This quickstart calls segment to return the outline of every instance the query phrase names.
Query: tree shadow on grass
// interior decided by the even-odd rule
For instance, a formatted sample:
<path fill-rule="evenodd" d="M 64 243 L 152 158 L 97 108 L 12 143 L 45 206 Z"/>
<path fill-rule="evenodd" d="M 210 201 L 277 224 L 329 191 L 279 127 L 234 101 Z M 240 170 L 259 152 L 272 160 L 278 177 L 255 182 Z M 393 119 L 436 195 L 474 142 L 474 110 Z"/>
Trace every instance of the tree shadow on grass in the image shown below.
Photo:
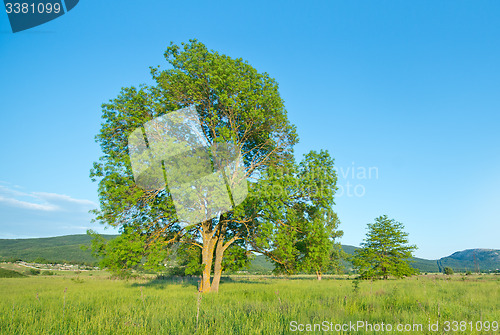
<path fill-rule="evenodd" d="M 270 284 L 271 280 L 275 279 L 271 276 L 247 275 L 249 276 L 241 275 L 233 275 L 231 276 L 222 276 L 221 279 L 221 284 L 226 283 L 236 283 L 257 284 Z"/>
<path fill-rule="evenodd" d="M 174 276 L 158 275 L 158 276 L 146 282 L 140 282 L 132 283 L 130 287 L 152 287 L 158 289 L 163 289 L 168 286 L 175 285 L 179 285 L 183 287 L 193 287 L 198 288 L 200 284 L 201 279 L 200 277 L 178 276 Z M 270 284 L 271 280 L 276 279 L 276 277 L 268 276 L 222 276 L 220 282 L 221 284 L 228 283 L 262 284 Z"/>
<path fill-rule="evenodd" d="M 171 285 L 180 285 L 183 287 L 194 287 L 198 288 L 199 286 L 200 278 L 196 277 L 192 277 L 186 276 L 185 277 L 179 276 L 172 276 L 158 275 L 158 276 L 146 282 L 138 283 L 134 283 L 130 285 L 133 287 L 152 287 L 158 289 L 163 289 Z"/>

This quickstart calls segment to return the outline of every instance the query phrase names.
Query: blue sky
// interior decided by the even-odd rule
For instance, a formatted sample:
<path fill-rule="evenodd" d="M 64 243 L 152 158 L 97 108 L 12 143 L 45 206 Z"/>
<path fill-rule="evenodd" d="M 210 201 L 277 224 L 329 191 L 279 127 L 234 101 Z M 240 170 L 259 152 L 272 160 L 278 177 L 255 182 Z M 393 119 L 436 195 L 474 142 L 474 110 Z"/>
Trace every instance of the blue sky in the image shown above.
<path fill-rule="evenodd" d="M 100 128 L 101 104 L 117 96 L 121 87 L 150 82 L 148 66 L 167 65 L 162 54 L 171 41 L 179 43 L 196 37 L 210 48 L 234 57 L 242 57 L 261 72 L 267 72 L 278 81 L 291 120 L 297 127 L 301 139 L 295 150 L 298 158 L 310 150 L 328 149 L 335 158 L 340 177 L 336 209 L 342 222 L 344 244 L 359 245 L 366 232 L 366 225 L 379 215 L 386 214 L 404 223 L 411 242 L 420 247 L 415 256 L 435 259 L 466 248 L 500 248 L 500 131 L 500 22 L 500 3 L 492 1 L 415 1 L 273 2 L 234 2 L 101 1 L 83 0 L 70 12 L 44 25 L 16 34 L 11 33 L 6 13 L 0 13 L 0 111 L 1 115 L 0 214 L 0 238 L 47 236 L 82 233 L 88 228 L 111 233 L 91 221 L 87 211 L 97 205 L 97 185 L 88 178 L 90 166 L 101 154 L 93 138 Z"/>

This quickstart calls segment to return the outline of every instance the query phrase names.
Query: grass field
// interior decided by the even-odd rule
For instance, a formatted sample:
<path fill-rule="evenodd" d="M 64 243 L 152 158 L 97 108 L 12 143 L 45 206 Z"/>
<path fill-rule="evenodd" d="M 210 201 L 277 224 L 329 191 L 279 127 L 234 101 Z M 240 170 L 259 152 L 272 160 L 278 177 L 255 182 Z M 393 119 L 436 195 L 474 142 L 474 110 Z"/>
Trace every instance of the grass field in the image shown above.
<path fill-rule="evenodd" d="M 51 276 L 35 276 L 24 278 L 0 278 L 0 334 L 264 334 L 298 333 L 299 325 L 333 323 L 333 331 L 328 330 L 324 333 L 341 334 L 378 334 L 387 332 L 366 331 L 365 327 L 357 331 L 335 331 L 335 324 L 346 324 L 350 322 L 365 321 L 371 324 L 391 324 L 393 331 L 388 333 L 423 334 L 444 334 L 445 321 L 461 321 L 472 322 L 473 330 L 447 332 L 455 334 L 499 334 L 491 326 L 492 321 L 500 322 L 500 276 L 488 275 L 463 277 L 459 275 L 448 277 L 442 275 L 422 276 L 401 280 L 377 281 L 361 281 L 358 289 L 354 290 L 353 282 L 344 277 L 325 279 L 319 282 L 313 279 L 295 278 L 278 278 L 259 276 L 226 278 L 219 294 L 198 295 L 196 287 L 197 281 L 179 280 L 155 280 L 151 278 L 141 278 L 130 280 L 112 280 L 103 273 L 83 272 L 79 274 L 67 273 Z M 422 330 L 397 332 L 395 328 L 399 324 L 422 325 Z M 428 331 L 429 322 L 439 322 L 439 331 Z M 484 330 L 479 332 L 473 328 L 482 324 Z M 490 321 L 490 330 L 486 332 L 486 321 Z M 323 333 L 319 331 L 303 333 Z"/>

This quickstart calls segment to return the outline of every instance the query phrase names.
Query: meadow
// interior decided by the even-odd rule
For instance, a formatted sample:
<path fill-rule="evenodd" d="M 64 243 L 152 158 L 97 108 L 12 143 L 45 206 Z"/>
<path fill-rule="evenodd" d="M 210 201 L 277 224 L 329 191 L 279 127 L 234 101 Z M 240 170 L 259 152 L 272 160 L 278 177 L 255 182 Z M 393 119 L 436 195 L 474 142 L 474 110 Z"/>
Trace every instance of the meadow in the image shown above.
<path fill-rule="evenodd" d="M 218 294 L 198 294 L 197 281 L 182 278 L 166 279 L 143 277 L 127 280 L 114 280 L 101 270 L 77 273 L 61 272 L 54 276 L 30 276 L 23 278 L 0 278 L 0 334 L 279 334 L 304 333 L 361 334 L 399 333 L 410 334 L 498 334 L 492 321 L 500 322 L 500 275 L 461 276 L 425 275 L 399 280 L 354 282 L 346 277 L 327 277 L 321 281 L 306 277 L 240 276 L 225 277 Z M 452 331 L 454 324 L 450 323 L 450 331 L 445 333 L 446 321 L 466 321 L 467 330 L 460 330 L 460 324 L 456 324 L 458 331 Z M 373 329 L 357 328 L 353 331 L 352 325 L 362 321 L 372 325 Z M 428 330 L 429 324 L 439 323 L 439 331 Z M 387 324 L 391 325 L 393 331 L 387 331 Z M 383 321 L 385 332 L 379 329 Z M 482 331 L 476 330 L 481 325 Z"/>

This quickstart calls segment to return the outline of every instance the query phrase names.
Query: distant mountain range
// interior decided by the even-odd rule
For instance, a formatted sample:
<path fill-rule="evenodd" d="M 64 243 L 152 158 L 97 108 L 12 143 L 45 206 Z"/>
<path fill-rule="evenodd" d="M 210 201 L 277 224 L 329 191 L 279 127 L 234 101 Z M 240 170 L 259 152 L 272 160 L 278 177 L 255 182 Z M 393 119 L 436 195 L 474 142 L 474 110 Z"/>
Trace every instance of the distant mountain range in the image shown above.
<path fill-rule="evenodd" d="M 500 250 L 490 249 L 469 249 L 462 251 L 456 252 L 449 256 L 441 259 L 437 261 L 438 267 L 442 269 L 447 266 L 452 268 L 456 271 L 485 271 L 495 271 L 500 269 Z"/>
<path fill-rule="evenodd" d="M 82 250 L 81 245 L 90 245 L 91 237 L 85 234 L 44 238 L 16 239 L 0 239 L 0 261 L 21 260 L 29 262 L 38 261 L 42 261 L 62 263 L 72 263 L 93 265 L 96 264 L 96 259 L 92 257 L 90 250 Z M 430 260 L 418 258 L 414 258 L 412 265 L 423 273 L 428 272 L 439 272 L 443 271 L 444 267 L 451 267 L 455 272 L 476 271 L 478 270 L 483 272 L 500 270 L 500 250 L 488 249 L 469 249 L 456 252 L 449 256 L 441 258 L 438 260 Z M 272 263 L 263 256 L 259 254 L 252 262 L 249 268 L 249 272 L 263 273 L 267 273 L 271 271 L 273 267 Z M 348 254 L 352 255 L 358 247 L 343 244 L 342 249 Z M 112 239 L 118 235 L 102 235 L 107 239 Z M 349 269 L 350 263 L 344 262 L 345 269 Z"/>

